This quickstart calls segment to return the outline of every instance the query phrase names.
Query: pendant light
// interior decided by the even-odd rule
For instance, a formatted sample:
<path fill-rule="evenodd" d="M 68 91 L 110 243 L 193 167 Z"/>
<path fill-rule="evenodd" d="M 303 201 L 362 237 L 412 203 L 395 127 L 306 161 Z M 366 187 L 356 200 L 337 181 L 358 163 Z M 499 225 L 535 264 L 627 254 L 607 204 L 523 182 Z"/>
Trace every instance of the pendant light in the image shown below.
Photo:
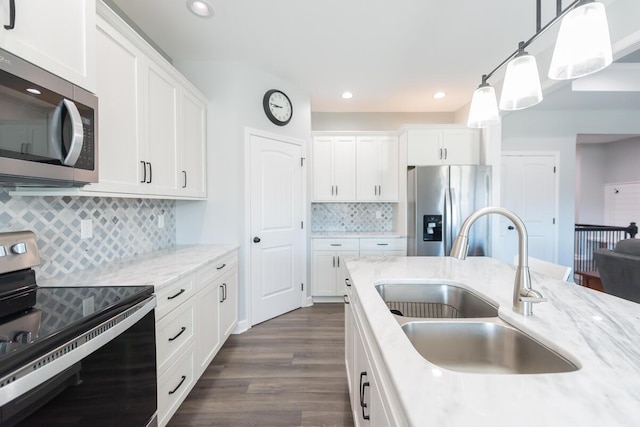
<path fill-rule="evenodd" d="M 487 127 L 491 125 L 499 123 L 500 119 L 497 104 L 495 92 L 494 88 L 486 82 L 487 76 L 483 75 L 481 85 L 475 90 L 473 94 L 469 112 L 467 126 L 473 128 L 480 128 Z"/>
<path fill-rule="evenodd" d="M 548 75 L 550 79 L 560 80 L 578 78 L 599 71 L 612 63 L 612 51 L 609 31 L 604 4 L 592 0 L 581 0 L 576 7 L 569 12 L 562 20 L 555 47 Z"/>
<path fill-rule="evenodd" d="M 537 65 L 535 57 L 524 51 L 524 42 L 520 42 L 518 52 L 513 59 L 510 60 L 507 67 L 499 105 L 501 110 L 506 110 L 510 111 L 523 109 L 538 104 L 543 99 Z"/>

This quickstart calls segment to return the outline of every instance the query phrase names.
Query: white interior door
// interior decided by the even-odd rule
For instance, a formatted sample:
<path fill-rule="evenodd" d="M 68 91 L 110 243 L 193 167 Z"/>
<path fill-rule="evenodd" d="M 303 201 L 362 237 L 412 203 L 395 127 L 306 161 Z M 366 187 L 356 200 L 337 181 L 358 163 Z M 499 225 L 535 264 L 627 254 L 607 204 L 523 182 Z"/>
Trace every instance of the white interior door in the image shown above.
<path fill-rule="evenodd" d="M 256 324 L 302 306 L 302 291 L 305 257 L 304 233 L 302 229 L 303 213 L 303 169 L 301 165 L 302 147 L 294 143 L 250 134 L 251 165 L 250 170 L 250 224 L 252 242 L 250 251 L 252 300 L 251 317 L 252 324 Z"/>
<path fill-rule="evenodd" d="M 501 171 L 501 198 L 502 206 L 516 213 L 524 221 L 529 237 L 529 255 L 534 257 L 552 262 L 556 262 L 557 235 L 555 221 L 558 203 L 557 190 L 556 157 L 553 153 L 548 155 L 536 154 L 508 154 L 502 156 Z M 517 232 L 509 220 L 501 217 L 499 221 L 499 244 L 494 249 L 494 257 L 511 264 L 517 251 L 518 240 Z"/>

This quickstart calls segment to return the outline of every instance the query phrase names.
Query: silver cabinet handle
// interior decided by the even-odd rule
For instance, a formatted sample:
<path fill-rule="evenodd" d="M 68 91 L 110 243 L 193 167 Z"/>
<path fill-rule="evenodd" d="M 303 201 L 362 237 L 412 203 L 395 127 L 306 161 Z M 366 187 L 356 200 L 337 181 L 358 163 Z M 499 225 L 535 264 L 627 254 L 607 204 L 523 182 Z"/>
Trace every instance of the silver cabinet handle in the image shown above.
<path fill-rule="evenodd" d="M 337 256 L 337 266 L 339 269 L 340 265 L 340 258 L 341 257 Z"/>
<path fill-rule="evenodd" d="M 331 189 L 331 195 L 334 196 L 334 187 L 332 184 Z"/>
<path fill-rule="evenodd" d="M 345 278 L 345 282 L 346 286 L 351 287 L 350 279 L 349 278 Z"/>
<path fill-rule="evenodd" d="M 350 304 L 349 300 L 347 295 L 344 295 L 344 303 L 348 305 L 349 304 Z"/>
<path fill-rule="evenodd" d="M 446 147 L 444 150 L 445 157 L 443 158 L 447 159 L 448 157 L 448 150 Z"/>
<path fill-rule="evenodd" d="M 388 243 L 377 243 L 378 246 L 388 246 Z"/>
<path fill-rule="evenodd" d="M 186 188 L 187 186 L 187 172 L 184 170 L 182 171 L 183 175 L 184 182 L 182 188 Z"/>
<path fill-rule="evenodd" d="M 377 185 L 374 185 L 374 195 L 377 195 Z"/>
<path fill-rule="evenodd" d="M 331 243 L 330 246 L 334 246 L 338 247 L 343 245 L 340 243 Z"/>
<path fill-rule="evenodd" d="M 338 185 L 334 186 L 336 187 L 336 190 L 335 195 L 338 196 Z"/>
<path fill-rule="evenodd" d="M 333 256 L 333 268 L 337 267 L 336 266 L 336 263 L 335 256 Z"/>
<path fill-rule="evenodd" d="M 441 147 L 439 150 L 440 155 L 439 153 L 439 158 L 442 159 L 443 159 L 443 150 Z"/>

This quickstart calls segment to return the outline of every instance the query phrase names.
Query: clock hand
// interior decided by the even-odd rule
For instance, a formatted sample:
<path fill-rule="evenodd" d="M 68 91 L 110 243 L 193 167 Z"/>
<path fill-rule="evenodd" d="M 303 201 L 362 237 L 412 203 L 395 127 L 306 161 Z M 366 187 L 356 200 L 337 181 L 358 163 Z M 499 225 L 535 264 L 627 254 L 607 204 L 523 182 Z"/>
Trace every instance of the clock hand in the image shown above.
<path fill-rule="evenodd" d="M 272 103 L 270 103 L 271 106 L 279 108 L 283 108 L 282 106 Z"/>

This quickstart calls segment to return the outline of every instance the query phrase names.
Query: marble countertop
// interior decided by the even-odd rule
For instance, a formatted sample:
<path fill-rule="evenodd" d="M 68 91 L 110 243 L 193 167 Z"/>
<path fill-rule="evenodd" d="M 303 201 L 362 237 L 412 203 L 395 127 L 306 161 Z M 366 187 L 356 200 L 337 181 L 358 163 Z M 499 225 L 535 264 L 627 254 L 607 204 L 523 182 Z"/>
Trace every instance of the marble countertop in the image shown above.
<path fill-rule="evenodd" d="M 406 237 L 405 235 L 395 232 L 337 232 L 311 232 L 311 238 L 402 238 Z"/>
<path fill-rule="evenodd" d="M 96 267 L 47 279 L 38 279 L 38 286 L 84 286 L 153 285 L 156 292 L 180 278 L 187 275 L 201 267 L 222 257 L 237 249 L 238 245 L 184 245 L 149 253 L 119 261 L 107 263 Z"/>
<path fill-rule="evenodd" d="M 532 273 L 532 286 L 550 301 L 534 305 L 534 316 L 525 317 L 512 311 L 512 295 L 515 270 L 513 266 L 489 258 L 471 257 L 464 261 L 446 257 L 374 257 L 370 258 L 347 258 L 346 263 L 356 293 L 364 312 L 402 408 L 412 426 L 615 426 L 640 426 L 640 305 L 599 292 Z M 460 283 L 499 304 L 500 318 L 577 363 L 580 369 L 574 372 L 530 375 L 509 375 L 454 372 L 432 364 L 418 354 L 374 288 L 375 283 L 441 279 Z"/>

